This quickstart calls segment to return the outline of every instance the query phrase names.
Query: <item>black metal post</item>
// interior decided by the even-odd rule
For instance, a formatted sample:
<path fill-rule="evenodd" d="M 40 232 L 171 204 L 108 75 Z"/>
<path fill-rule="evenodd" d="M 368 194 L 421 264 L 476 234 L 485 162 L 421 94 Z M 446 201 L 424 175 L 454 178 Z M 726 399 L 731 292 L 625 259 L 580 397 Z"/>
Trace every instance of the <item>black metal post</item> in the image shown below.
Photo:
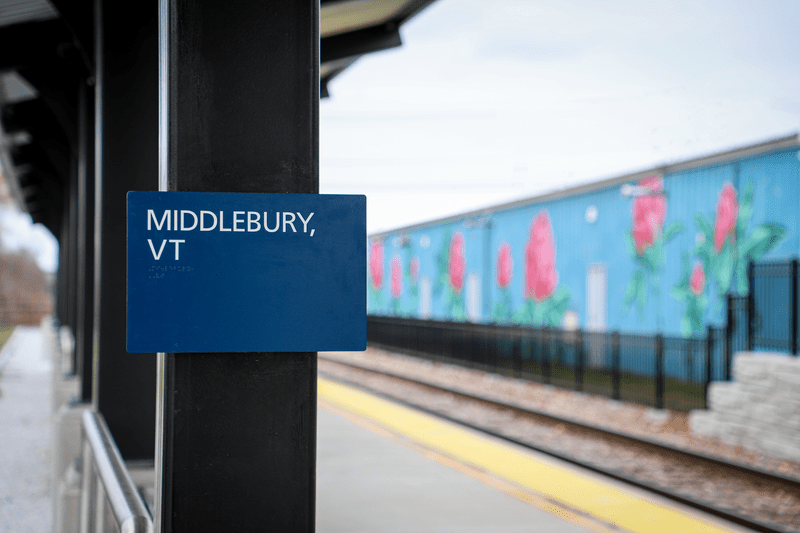
<path fill-rule="evenodd" d="M 156 359 L 154 354 L 126 354 L 126 193 L 130 190 L 156 190 L 158 185 L 158 70 L 157 1 L 135 2 L 122 11 L 117 4 L 108 0 L 97 0 L 96 96 L 95 121 L 97 143 L 95 157 L 95 290 L 94 325 L 92 341 L 94 362 L 92 400 L 95 408 L 102 413 L 124 459 L 153 460 L 155 436 Z"/>
<path fill-rule="evenodd" d="M 79 93 L 78 118 L 78 272 L 77 286 L 78 326 L 76 332 L 77 371 L 81 379 L 80 400 L 85 403 L 91 402 L 92 382 L 92 345 L 94 298 L 94 194 L 95 183 L 94 162 L 94 91 L 90 92 L 90 87 L 84 83 Z"/>
<path fill-rule="evenodd" d="M 724 378 L 726 381 L 730 379 L 729 371 L 733 340 L 733 335 L 735 316 L 733 309 L 733 305 L 734 297 L 731 292 L 727 294 L 727 321 L 725 327 L 724 359 L 723 363 L 725 367 L 724 373 Z"/>
<path fill-rule="evenodd" d="M 754 339 L 755 306 L 754 297 L 755 290 L 754 281 L 754 262 L 749 260 L 747 269 L 748 285 L 747 326 L 747 336 L 746 351 L 753 351 Z"/>
<path fill-rule="evenodd" d="M 791 260 L 791 277 L 790 281 L 791 287 L 790 299 L 791 305 L 790 313 L 791 321 L 791 354 L 798 355 L 798 296 L 797 292 L 798 288 L 798 261 L 796 258 Z"/>
<path fill-rule="evenodd" d="M 705 373 L 704 396 L 704 404 L 706 409 L 709 409 L 708 395 L 712 377 L 713 349 L 714 335 L 713 326 L 708 326 L 707 333 L 707 337 L 705 359 L 706 372 Z"/>
<path fill-rule="evenodd" d="M 656 384 L 655 385 L 655 407 L 658 409 L 663 409 L 664 405 L 665 384 L 664 361 L 663 338 L 663 334 L 659 333 L 655 337 Z"/>
<path fill-rule="evenodd" d="M 312 0 L 285 2 L 202 0 L 161 0 L 161 100 L 162 104 L 160 189 L 173 191 L 318 193 L 319 3 Z M 203 531 L 314 531 L 315 521 L 316 419 L 316 353 L 254 353 L 160 354 L 159 422 L 161 439 L 157 465 L 156 531 L 172 533 Z"/>
<path fill-rule="evenodd" d="M 544 345 L 544 349 L 541 350 L 542 366 L 544 381 L 547 385 L 551 383 L 551 362 L 550 353 L 553 347 L 552 337 L 550 328 L 546 327 L 541 330 L 544 334 L 545 340 Z"/>
<path fill-rule="evenodd" d="M 67 268 L 67 277 L 68 281 L 67 294 L 68 301 L 67 322 L 73 336 L 73 343 L 72 362 L 70 372 L 74 376 L 78 370 L 78 351 L 74 343 L 77 337 L 79 324 L 78 311 L 79 307 L 78 302 L 78 269 L 79 253 L 77 244 L 79 237 L 78 211 L 79 181 L 78 176 L 79 168 L 77 154 L 78 147 L 74 146 L 76 150 L 72 155 L 70 163 L 70 179 L 66 186 L 68 190 L 65 199 L 64 211 L 69 240 L 61 244 L 67 246 L 67 264 L 62 266 Z"/>
<path fill-rule="evenodd" d="M 621 382 L 620 375 L 620 335 L 618 331 L 614 331 L 612 334 L 612 399 L 619 400 L 621 396 L 620 391 Z"/>

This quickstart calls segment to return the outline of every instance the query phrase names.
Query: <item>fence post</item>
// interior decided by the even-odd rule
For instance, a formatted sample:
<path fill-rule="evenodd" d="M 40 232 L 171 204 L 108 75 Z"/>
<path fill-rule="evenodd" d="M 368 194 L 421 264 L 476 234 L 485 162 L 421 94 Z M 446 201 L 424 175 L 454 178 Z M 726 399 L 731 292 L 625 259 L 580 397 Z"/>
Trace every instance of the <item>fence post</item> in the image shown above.
<path fill-rule="evenodd" d="M 724 360 L 723 362 L 725 366 L 724 375 L 724 380 L 729 381 L 730 379 L 730 363 L 732 350 L 734 318 L 733 305 L 733 294 L 729 292 L 727 295 L 727 321 L 726 326 L 724 352 Z"/>
<path fill-rule="evenodd" d="M 656 376 L 655 407 L 658 409 L 664 409 L 664 390 L 665 386 L 664 365 L 663 340 L 663 335 L 659 332 L 655 338 L 656 364 Z"/>
<path fill-rule="evenodd" d="M 706 370 L 704 390 L 704 405 L 705 409 L 709 409 L 709 389 L 712 378 L 713 343 L 713 326 L 709 325 L 708 327 L 706 349 Z"/>
<path fill-rule="evenodd" d="M 612 334 L 612 397 L 615 401 L 620 399 L 620 335 L 618 331 L 614 331 Z"/>
<path fill-rule="evenodd" d="M 791 278 L 790 282 L 791 288 L 791 296 L 790 294 L 791 308 L 790 314 L 791 320 L 791 346 L 792 354 L 796 356 L 798 353 L 798 314 L 797 310 L 798 300 L 797 290 L 798 280 L 798 259 L 792 259 L 791 264 Z"/>
<path fill-rule="evenodd" d="M 544 381 L 546 384 L 550 384 L 550 352 L 552 349 L 552 338 L 549 327 L 544 327 L 543 331 L 545 339 L 544 348 L 541 353 L 542 359 L 542 369 L 544 377 Z"/>
<path fill-rule="evenodd" d="M 752 351 L 753 345 L 755 312 L 754 305 L 754 294 L 755 290 L 754 283 L 754 262 L 749 260 L 747 270 L 748 283 L 747 328 L 747 340 L 746 347 L 747 351 Z"/>

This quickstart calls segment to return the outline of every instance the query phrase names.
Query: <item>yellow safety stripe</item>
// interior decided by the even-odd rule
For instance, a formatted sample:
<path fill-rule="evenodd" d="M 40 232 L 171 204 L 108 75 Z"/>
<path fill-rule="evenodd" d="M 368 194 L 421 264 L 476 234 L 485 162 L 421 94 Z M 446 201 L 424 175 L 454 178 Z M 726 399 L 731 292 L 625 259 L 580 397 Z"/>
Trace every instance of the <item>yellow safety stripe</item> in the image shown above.
<path fill-rule="evenodd" d="M 318 383 L 319 398 L 349 412 L 365 418 L 390 431 L 411 439 L 418 444 L 452 459 L 493 475 L 618 528 L 637 533 L 710 533 L 728 531 L 710 523 L 629 493 L 597 480 L 562 468 L 549 461 L 534 458 L 511 447 L 488 439 L 455 425 L 349 387 L 321 378 Z"/>

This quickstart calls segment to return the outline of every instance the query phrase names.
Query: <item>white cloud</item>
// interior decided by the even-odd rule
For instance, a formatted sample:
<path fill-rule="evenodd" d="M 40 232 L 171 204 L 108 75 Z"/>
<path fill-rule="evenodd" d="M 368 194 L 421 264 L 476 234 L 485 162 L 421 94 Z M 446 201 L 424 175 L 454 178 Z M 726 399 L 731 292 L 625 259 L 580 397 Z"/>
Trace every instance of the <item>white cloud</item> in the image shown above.
<path fill-rule="evenodd" d="M 519 198 L 571 184 L 608 177 L 785 135 L 800 129 L 800 31 L 800 2 L 646 2 L 619 0 L 600 2 L 439 0 L 402 28 L 404 47 L 364 58 L 331 83 L 331 98 L 321 103 L 320 152 L 322 192 L 367 193 L 370 233 L 494 204 L 499 199 Z"/>

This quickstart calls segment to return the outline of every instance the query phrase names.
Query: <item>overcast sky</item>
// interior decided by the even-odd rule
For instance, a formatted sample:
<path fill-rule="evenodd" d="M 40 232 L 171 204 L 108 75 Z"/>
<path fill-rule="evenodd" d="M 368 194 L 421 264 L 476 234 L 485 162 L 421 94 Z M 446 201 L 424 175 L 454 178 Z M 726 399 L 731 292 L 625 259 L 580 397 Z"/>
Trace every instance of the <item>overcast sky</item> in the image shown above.
<path fill-rule="evenodd" d="M 368 232 L 375 233 L 501 203 L 584 182 L 593 181 L 790 134 L 800 130 L 800 1 L 738 0 L 653 1 L 629 0 L 438 0 L 401 28 L 404 46 L 362 58 L 330 84 L 331 97 L 320 104 L 321 192 L 368 195 Z M 5 226 L 4 246 L 32 248 L 46 269 L 55 269 L 55 246 L 43 228 L 34 229 L 24 215 L 0 212 L 0 226 Z"/>
<path fill-rule="evenodd" d="M 331 97 L 321 103 L 320 138 L 321 193 L 365 193 L 368 198 L 368 232 L 375 233 L 586 182 L 606 178 L 790 134 L 800 130 L 800 1 L 720 1 L 664 2 L 632 0 L 583 1 L 545 0 L 438 0 L 401 28 L 403 47 L 362 58 L 330 84 Z"/>

